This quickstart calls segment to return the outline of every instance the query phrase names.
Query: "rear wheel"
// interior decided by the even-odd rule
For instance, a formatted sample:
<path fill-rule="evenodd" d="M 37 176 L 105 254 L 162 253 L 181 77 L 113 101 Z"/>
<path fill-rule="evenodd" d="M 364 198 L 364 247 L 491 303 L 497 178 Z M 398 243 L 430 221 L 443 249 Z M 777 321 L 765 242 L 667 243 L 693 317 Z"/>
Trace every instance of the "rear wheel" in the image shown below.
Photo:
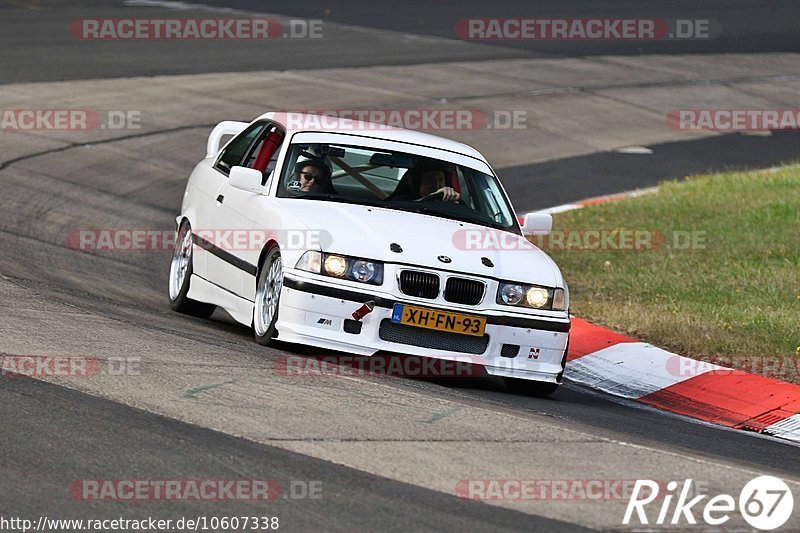
<path fill-rule="evenodd" d="M 279 300 L 283 282 L 282 263 L 280 252 L 277 247 L 268 252 L 258 273 L 254 308 L 253 325 L 256 343 L 267 346 L 272 343 L 276 333 L 275 325 L 277 321 Z"/>
<path fill-rule="evenodd" d="M 169 295 L 170 307 L 175 311 L 203 318 L 209 318 L 216 308 L 216 305 L 195 301 L 187 297 L 189 289 L 191 276 L 193 271 L 193 244 L 191 228 L 188 222 L 184 220 L 179 228 L 170 268 L 169 281 Z"/>

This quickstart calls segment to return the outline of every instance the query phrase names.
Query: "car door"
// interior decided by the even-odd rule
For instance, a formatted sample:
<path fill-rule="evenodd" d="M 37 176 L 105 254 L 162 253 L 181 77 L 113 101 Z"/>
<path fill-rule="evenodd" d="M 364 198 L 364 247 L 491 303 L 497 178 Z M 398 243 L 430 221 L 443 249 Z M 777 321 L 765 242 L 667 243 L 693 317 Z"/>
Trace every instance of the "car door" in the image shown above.
<path fill-rule="evenodd" d="M 202 202 L 198 207 L 194 231 L 197 245 L 195 254 L 204 255 L 204 277 L 212 283 L 231 291 L 233 284 L 229 279 L 230 273 L 227 268 L 231 245 L 227 240 L 231 237 L 223 232 L 231 227 L 231 221 L 226 218 L 222 208 L 219 196 L 221 188 L 228 182 L 228 176 L 231 168 L 241 163 L 249 153 L 259 137 L 268 126 L 267 121 L 258 121 L 249 126 L 236 136 L 222 149 L 212 165 L 206 167 L 203 171 L 202 188 L 201 192 Z"/>
<path fill-rule="evenodd" d="M 261 198 L 260 194 L 231 187 L 226 174 L 214 195 L 215 201 L 211 212 L 212 226 L 217 243 L 217 249 L 206 265 L 211 281 L 231 292 L 252 301 L 254 295 L 255 279 L 256 259 L 264 241 L 262 234 L 253 231 L 254 227 L 253 218 Z M 218 166 L 218 170 L 222 175 L 232 167 L 238 165 L 257 169 L 263 173 L 263 186 L 269 175 L 269 164 L 274 162 L 273 156 L 277 153 L 283 137 L 282 132 L 274 124 L 266 122 L 263 128 L 258 130 L 247 149 L 236 162 L 234 156 L 228 159 L 223 166 Z"/>

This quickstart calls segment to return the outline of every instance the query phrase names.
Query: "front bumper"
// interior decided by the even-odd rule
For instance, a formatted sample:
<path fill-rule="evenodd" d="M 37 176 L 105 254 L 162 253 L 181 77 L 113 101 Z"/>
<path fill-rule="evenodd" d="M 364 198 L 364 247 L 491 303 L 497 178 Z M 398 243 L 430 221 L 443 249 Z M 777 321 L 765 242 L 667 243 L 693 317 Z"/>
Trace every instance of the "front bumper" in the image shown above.
<path fill-rule="evenodd" d="M 499 310 L 485 309 L 479 311 L 457 306 L 445 308 L 394 295 L 369 291 L 370 285 L 361 290 L 286 271 L 281 296 L 277 327 L 281 340 L 363 355 L 374 355 L 378 350 L 447 360 L 467 362 L 483 366 L 489 374 L 555 383 L 562 370 L 562 362 L 569 335 L 569 319 L 566 315 L 561 319 L 503 312 Z M 487 321 L 484 341 L 477 349 L 475 343 L 460 351 L 449 349 L 449 341 L 436 338 L 436 348 L 423 345 L 438 333 L 411 327 L 398 337 L 396 325 L 390 325 L 393 303 L 400 303 L 484 317 Z M 360 332 L 356 334 L 345 331 L 345 320 L 352 319 L 352 313 L 370 299 L 375 302 L 374 310 L 362 318 Z M 519 347 L 515 357 L 509 357 L 514 345 Z M 394 342 L 388 338 L 399 339 L 403 342 Z"/>

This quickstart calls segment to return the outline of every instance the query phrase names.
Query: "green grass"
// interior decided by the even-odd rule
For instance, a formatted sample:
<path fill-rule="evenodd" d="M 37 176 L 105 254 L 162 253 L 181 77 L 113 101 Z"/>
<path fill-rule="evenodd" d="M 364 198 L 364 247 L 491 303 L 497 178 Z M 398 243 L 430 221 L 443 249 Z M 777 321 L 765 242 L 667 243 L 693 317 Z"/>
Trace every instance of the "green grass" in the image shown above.
<path fill-rule="evenodd" d="M 551 245 L 543 247 L 560 266 L 571 290 L 571 312 L 591 321 L 685 355 L 749 355 L 779 357 L 800 355 L 800 165 L 792 165 L 773 170 L 706 175 L 661 183 L 657 193 L 591 206 L 554 216 L 554 230 L 620 229 L 654 230 L 664 236 L 659 248 L 648 250 L 586 250 Z M 675 232 L 694 232 L 704 239 L 688 249 L 675 248 Z"/>

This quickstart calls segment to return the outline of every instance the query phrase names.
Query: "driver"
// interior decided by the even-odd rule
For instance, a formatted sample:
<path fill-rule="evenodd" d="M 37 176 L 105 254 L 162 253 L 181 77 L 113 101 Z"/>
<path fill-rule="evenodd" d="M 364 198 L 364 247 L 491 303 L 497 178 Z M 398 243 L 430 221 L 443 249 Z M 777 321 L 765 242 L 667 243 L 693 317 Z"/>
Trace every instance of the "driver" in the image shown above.
<path fill-rule="evenodd" d="M 431 169 L 421 172 L 416 189 L 418 192 L 417 199 L 419 200 L 431 195 L 441 193 L 443 201 L 458 201 L 461 196 L 455 189 L 447 185 L 447 179 L 444 171 L 439 169 Z"/>

